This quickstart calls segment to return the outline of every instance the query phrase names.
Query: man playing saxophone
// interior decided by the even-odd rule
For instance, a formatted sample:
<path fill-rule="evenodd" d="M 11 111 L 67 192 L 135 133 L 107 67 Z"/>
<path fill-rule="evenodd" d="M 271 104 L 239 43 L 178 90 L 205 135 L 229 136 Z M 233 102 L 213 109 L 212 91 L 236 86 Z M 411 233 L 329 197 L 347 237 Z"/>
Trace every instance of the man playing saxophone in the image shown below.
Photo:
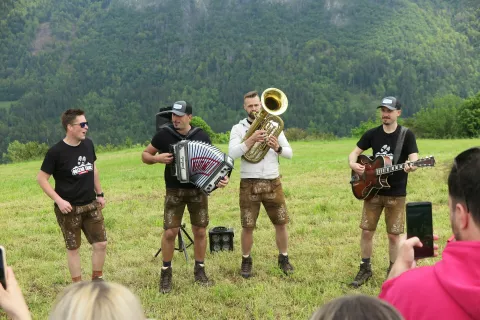
<path fill-rule="evenodd" d="M 262 103 L 256 91 L 252 91 L 245 94 L 243 107 L 249 116 L 232 127 L 230 136 L 229 149 L 229 156 L 235 159 L 241 157 L 241 176 L 239 201 L 240 205 L 242 230 L 241 237 L 242 261 L 240 274 L 245 278 L 249 278 L 252 273 L 252 259 L 250 255 L 253 244 L 253 233 L 262 203 L 276 231 L 276 243 L 279 251 L 278 264 L 281 270 L 287 275 L 292 274 L 294 269 L 290 262 L 287 254 L 288 240 L 288 234 L 286 226 L 289 220 L 279 172 L 279 157 L 292 158 L 293 152 L 282 130 L 278 136 L 263 129 L 267 126 L 258 126 L 258 113 L 263 110 Z M 266 153 L 261 159 L 249 160 L 247 155 L 262 144 L 266 149 Z M 283 121 L 277 117 L 282 124 L 280 128 L 283 128 Z M 278 125 L 274 122 L 273 126 Z"/>

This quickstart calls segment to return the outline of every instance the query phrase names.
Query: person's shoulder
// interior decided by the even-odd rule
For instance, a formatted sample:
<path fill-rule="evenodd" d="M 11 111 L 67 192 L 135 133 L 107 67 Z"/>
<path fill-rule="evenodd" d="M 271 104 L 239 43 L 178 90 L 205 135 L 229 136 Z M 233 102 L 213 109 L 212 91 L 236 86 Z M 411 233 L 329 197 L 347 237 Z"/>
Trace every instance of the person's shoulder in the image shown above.
<path fill-rule="evenodd" d="M 407 131 L 404 133 L 409 136 L 411 136 L 415 137 L 415 135 L 413 131 L 409 128 L 405 126 L 399 126 L 402 128 Z"/>
<path fill-rule="evenodd" d="M 384 131 L 383 130 L 382 125 L 380 125 L 367 130 L 363 135 L 364 137 L 368 137 L 372 136 L 377 135 L 382 132 L 380 130 Z"/>
<path fill-rule="evenodd" d="M 66 145 L 64 141 L 62 140 L 59 141 L 53 145 L 48 149 L 47 153 L 53 153 L 60 152 Z"/>
<path fill-rule="evenodd" d="M 210 138 L 206 131 L 199 127 L 196 127 L 192 126 L 192 127 L 189 134 L 188 140 L 198 140 L 206 142 L 210 142 Z"/>
<path fill-rule="evenodd" d="M 85 145 L 89 146 L 93 146 L 94 144 L 92 140 L 89 138 L 87 136 L 83 142 L 85 143 Z"/>
<path fill-rule="evenodd" d="M 164 126 L 160 128 L 155 132 L 153 138 L 161 138 L 165 136 L 167 134 L 171 134 L 171 129 L 168 128 L 168 126 Z"/>

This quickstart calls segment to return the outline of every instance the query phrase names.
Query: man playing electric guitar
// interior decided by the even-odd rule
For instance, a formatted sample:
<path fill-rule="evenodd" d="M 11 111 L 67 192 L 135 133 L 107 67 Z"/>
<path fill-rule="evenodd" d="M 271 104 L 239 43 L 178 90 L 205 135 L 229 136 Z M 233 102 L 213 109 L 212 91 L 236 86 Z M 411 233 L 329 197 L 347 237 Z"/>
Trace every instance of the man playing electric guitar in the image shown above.
<path fill-rule="evenodd" d="M 397 171 L 387 177 L 390 188 L 380 189 L 376 195 L 370 199 L 364 201 L 360 226 L 362 230 L 360 243 L 362 259 L 359 271 L 351 285 L 358 288 L 372 276 L 372 271 L 370 262 L 373 246 L 373 238 L 381 213 L 385 207 L 385 219 L 389 242 L 389 253 L 390 265 L 387 270 L 387 276 L 396 258 L 397 249 L 400 236 L 404 231 L 406 192 L 408 173 L 416 170 L 416 167 L 406 164 L 404 171 Z M 367 131 L 360 139 L 348 158 L 350 168 L 360 176 L 364 173 L 365 166 L 357 162 L 358 156 L 368 149 L 372 147 L 374 157 L 381 156 L 388 156 L 393 161 L 395 153 L 398 160 L 395 164 L 418 160 L 418 150 L 414 134 L 409 130 L 397 124 L 397 119 L 401 114 L 401 103 L 394 97 L 385 97 L 380 104 L 382 119 L 382 125 Z M 396 145 L 399 140 L 404 142 Z"/>

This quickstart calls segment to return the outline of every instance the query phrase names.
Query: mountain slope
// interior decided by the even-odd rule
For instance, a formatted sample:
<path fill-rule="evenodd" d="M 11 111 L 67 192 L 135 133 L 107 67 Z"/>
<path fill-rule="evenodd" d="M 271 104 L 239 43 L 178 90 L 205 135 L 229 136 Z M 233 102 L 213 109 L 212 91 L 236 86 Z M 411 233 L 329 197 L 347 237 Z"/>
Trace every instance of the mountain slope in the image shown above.
<path fill-rule="evenodd" d="M 453 5 L 449 1 L 335 0 L 106 0 L 97 1 L 35 0 L 20 2 L 0 23 L 0 101 L 18 101 L 9 109 L 0 109 L 0 132 L 6 139 L 0 143 L 0 151 L 4 151 L 9 141 L 16 139 L 45 141 L 51 144 L 63 134 L 57 119 L 61 112 L 68 107 L 78 106 L 87 110 L 93 138 L 99 143 L 121 143 L 128 137 L 140 142 L 150 138 L 154 130 L 154 115 L 158 108 L 180 99 L 192 100 L 196 113 L 208 122 L 215 131 L 227 131 L 243 115 L 241 107 L 243 93 L 253 89 L 261 91 L 268 87 L 278 87 L 286 92 L 291 106 L 283 116 L 287 127 L 307 128 L 347 136 L 352 127 L 372 116 L 377 102 L 383 95 L 396 95 L 404 102 L 406 116 L 411 115 L 435 97 L 451 93 L 463 97 L 475 94 L 480 84 L 478 12 L 469 1 L 460 1 Z M 39 43 L 39 34 L 46 37 Z"/>

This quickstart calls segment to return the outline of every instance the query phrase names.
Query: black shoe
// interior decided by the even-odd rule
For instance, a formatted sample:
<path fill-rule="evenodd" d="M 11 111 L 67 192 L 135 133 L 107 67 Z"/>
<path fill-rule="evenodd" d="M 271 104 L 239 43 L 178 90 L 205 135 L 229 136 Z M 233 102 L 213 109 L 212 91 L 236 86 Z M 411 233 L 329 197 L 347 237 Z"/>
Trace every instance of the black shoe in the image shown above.
<path fill-rule="evenodd" d="M 364 284 L 368 279 L 372 277 L 371 264 L 369 263 L 362 263 L 361 262 L 359 271 L 356 276 L 354 280 L 350 285 L 355 288 L 357 288 Z"/>
<path fill-rule="evenodd" d="M 283 254 L 279 254 L 278 259 L 278 263 L 279 267 L 283 272 L 285 275 L 289 275 L 293 273 L 294 271 L 294 269 L 292 265 L 290 264 L 288 256 L 284 256 Z"/>
<path fill-rule="evenodd" d="M 94 282 L 102 282 L 104 281 L 103 276 L 98 276 L 100 277 L 96 277 L 91 280 Z"/>
<path fill-rule="evenodd" d="M 163 269 L 162 267 L 161 272 L 159 287 L 159 291 L 164 294 L 170 292 L 172 288 L 172 267 L 167 267 L 169 268 Z"/>
<path fill-rule="evenodd" d="M 249 257 L 242 257 L 241 270 L 241 272 L 240 273 L 243 278 L 249 278 L 251 275 L 252 270 L 252 266 L 253 262 L 251 256 L 247 256 Z"/>
<path fill-rule="evenodd" d="M 205 270 L 204 266 L 196 265 L 195 264 L 194 270 L 194 274 L 195 282 L 203 286 L 212 286 L 214 285 L 214 281 L 213 280 L 209 280 L 205 272 Z"/>

